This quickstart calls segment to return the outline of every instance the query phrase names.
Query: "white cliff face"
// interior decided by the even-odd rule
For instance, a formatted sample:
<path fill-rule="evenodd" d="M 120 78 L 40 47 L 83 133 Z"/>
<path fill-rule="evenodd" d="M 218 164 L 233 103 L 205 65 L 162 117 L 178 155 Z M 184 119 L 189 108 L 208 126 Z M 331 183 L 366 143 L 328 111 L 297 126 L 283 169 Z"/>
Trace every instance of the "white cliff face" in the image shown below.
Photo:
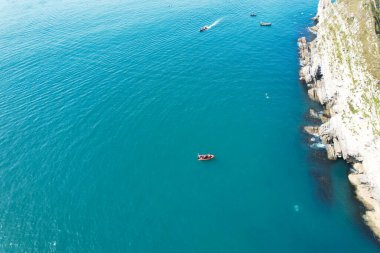
<path fill-rule="evenodd" d="M 367 203 L 368 210 L 364 218 L 380 238 L 380 83 L 379 79 L 380 73 L 380 55 L 379 51 L 380 39 L 376 36 L 373 15 L 370 7 L 372 0 L 343 0 L 332 3 L 328 0 L 320 0 L 317 13 L 318 24 L 312 30 L 317 36 L 315 40 L 309 43 L 301 39 L 299 40 L 301 59 L 301 66 L 300 75 L 310 88 L 308 92 L 312 99 L 317 100 L 327 108 L 331 116 L 330 120 L 320 126 L 319 133 L 325 144 L 330 159 L 342 157 L 352 163 L 362 163 L 356 174 L 350 175 L 350 181 L 356 185 L 358 198 Z"/>

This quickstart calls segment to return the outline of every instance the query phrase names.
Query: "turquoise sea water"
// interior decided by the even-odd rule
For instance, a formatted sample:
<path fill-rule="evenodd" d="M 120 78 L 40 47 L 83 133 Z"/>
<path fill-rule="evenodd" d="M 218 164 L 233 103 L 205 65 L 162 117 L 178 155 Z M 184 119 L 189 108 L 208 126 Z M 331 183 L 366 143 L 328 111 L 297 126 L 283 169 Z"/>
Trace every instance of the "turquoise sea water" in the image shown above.
<path fill-rule="evenodd" d="M 355 200 L 347 179 L 347 168 L 343 162 L 327 162 L 321 150 L 310 149 L 309 137 L 302 133 L 301 128 L 308 120 L 306 114 L 310 104 L 298 79 L 297 38 L 304 34 L 317 5 L 317 0 L 195 1 L 68 1 L 2 1 L 0 5 L 0 252 L 376 252 L 380 249 L 360 218 L 361 208 Z M 197 152 L 212 152 L 217 158 L 209 162 L 197 162 Z M 197 30 L 218 20 L 218 24 L 203 34 Z M 273 27 L 259 27 L 259 21 L 273 22 Z M 249 16 L 252 10 L 259 15 L 254 18 Z"/>

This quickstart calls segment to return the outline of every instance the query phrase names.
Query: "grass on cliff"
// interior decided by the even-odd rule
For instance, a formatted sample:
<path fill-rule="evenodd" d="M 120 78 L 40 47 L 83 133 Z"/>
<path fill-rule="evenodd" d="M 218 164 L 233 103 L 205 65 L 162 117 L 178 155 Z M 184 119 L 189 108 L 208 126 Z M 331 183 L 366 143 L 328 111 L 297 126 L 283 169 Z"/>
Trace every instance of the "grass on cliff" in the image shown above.
<path fill-rule="evenodd" d="M 379 95 L 380 89 L 380 0 L 338 0 L 334 9 L 337 15 L 332 16 L 328 25 L 328 34 L 334 43 L 335 55 L 335 60 L 341 64 L 346 63 L 349 69 L 349 73 L 347 73 L 352 80 L 353 85 L 349 88 L 354 95 L 356 88 L 360 88 L 363 93 L 360 100 L 364 102 L 365 107 L 358 107 L 350 101 L 348 101 L 348 111 L 352 114 L 359 114 L 369 120 L 369 126 L 375 135 L 380 136 L 380 99 Z M 369 72 L 375 79 L 373 82 L 368 80 L 358 87 L 358 81 L 353 72 L 354 64 L 358 64 Z M 350 117 L 342 117 L 346 120 L 351 121 Z M 340 25 L 345 26 L 345 30 L 341 30 Z M 352 54 L 359 58 L 353 59 Z"/>
<path fill-rule="evenodd" d="M 352 104 L 351 102 L 348 102 L 349 107 L 350 111 L 354 114 L 358 113 L 359 111 L 355 109 L 355 108 Z"/>
<path fill-rule="evenodd" d="M 359 22 L 359 28 L 357 36 L 360 42 L 363 46 L 363 55 L 366 62 L 367 67 L 371 74 L 378 80 L 380 80 L 380 51 L 379 53 L 380 45 L 380 0 L 342 0 L 338 3 L 344 4 L 350 14 L 347 17 L 347 23 L 352 24 L 354 19 Z M 374 25 L 372 29 L 368 29 L 367 23 L 370 19 Z"/>

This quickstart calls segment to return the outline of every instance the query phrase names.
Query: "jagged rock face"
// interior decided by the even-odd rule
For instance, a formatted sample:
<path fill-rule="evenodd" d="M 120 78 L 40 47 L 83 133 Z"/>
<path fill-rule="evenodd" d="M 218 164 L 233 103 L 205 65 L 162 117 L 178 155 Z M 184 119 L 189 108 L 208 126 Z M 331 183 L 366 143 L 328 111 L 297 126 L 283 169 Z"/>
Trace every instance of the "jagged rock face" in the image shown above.
<path fill-rule="evenodd" d="M 319 14 L 327 7 L 331 4 L 331 1 L 329 0 L 320 0 L 318 6 L 318 14 Z"/>
<path fill-rule="evenodd" d="M 305 132 L 311 135 L 315 135 L 316 136 L 320 134 L 318 134 L 319 128 L 318 126 L 305 126 L 304 129 Z"/>
<path fill-rule="evenodd" d="M 312 88 L 308 90 L 308 96 L 314 101 L 319 101 L 318 92 L 319 91 L 315 88 Z"/>
<path fill-rule="evenodd" d="M 305 38 L 298 39 L 300 51 L 300 78 L 309 86 L 308 95 L 313 100 L 318 101 L 329 109 L 332 119 L 329 125 L 332 129 L 330 134 L 336 136 L 345 156 L 363 157 L 367 149 L 375 149 L 380 151 L 380 103 L 377 111 L 374 104 L 365 103 L 370 96 L 375 102 L 380 99 L 379 93 L 375 88 L 378 81 L 365 67 L 363 57 L 360 50 L 353 49 L 353 45 L 359 46 L 354 28 L 360 24 L 350 24 L 352 14 L 345 12 L 346 7 L 344 1 L 333 4 L 328 0 L 320 0 L 317 16 L 319 23 L 312 31 L 318 31 L 316 39 L 308 44 Z"/>
<path fill-rule="evenodd" d="M 328 0 L 321 0 L 318 7 L 318 32 L 316 40 L 310 44 L 310 66 L 304 67 L 312 77 L 306 81 L 312 80 L 313 85 L 312 98 L 317 99 L 329 109 L 333 115 L 329 125 L 331 129 L 330 134 L 336 137 L 345 157 L 353 156 L 357 159 L 363 159 L 369 153 L 376 151 L 380 152 L 380 108 L 376 109 L 376 102 L 380 97 L 376 87 L 377 80 L 366 66 L 366 56 L 361 49 L 363 46 L 360 29 L 362 24 L 358 21 L 352 20 L 351 5 L 347 0 L 343 0 L 333 4 Z M 355 7 L 359 8 L 365 4 L 364 0 Z M 368 9 L 360 10 L 362 15 Z M 378 48 L 375 53 L 379 54 Z M 373 101 L 368 98 L 371 97 Z"/>
<path fill-rule="evenodd" d="M 325 145 L 326 147 L 327 155 L 328 159 L 332 160 L 336 160 L 337 158 L 337 156 L 333 145 L 331 144 L 327 144 Z"/>
<path fill-rule="evenodd" d="M 357 188 L 357 194 L 365 194 L 361 198 L 365 199 L 367 195 L 375 201 L 366 201 L 372 210 L 366 213 L 366 220 L 380 238 L 380 84 L 380 41 L 376 34 L 370 8 L 371 0 L 360 0 L 356 1 L 342 0 L 332 3 L 328 0 L 320 0 L 316 18 L 318 24 L 308 30 L 316 34 L 316 39 L 308 43 L 305 38 L 300 38 L 298 42 L 300 53 L 300 79 L 307 83 L 309 97 L 313 100 L 318 101 L 326 108 L 326 113 L 320 117 L 323 123 L 316 132 L 315 127 L 305 128 L 306 132 L 319 135 L 326 148 L 328 159 L 335 159 L 342 157 L 349 162 L 363 164 L 360 174 L 350 177 Z"/>

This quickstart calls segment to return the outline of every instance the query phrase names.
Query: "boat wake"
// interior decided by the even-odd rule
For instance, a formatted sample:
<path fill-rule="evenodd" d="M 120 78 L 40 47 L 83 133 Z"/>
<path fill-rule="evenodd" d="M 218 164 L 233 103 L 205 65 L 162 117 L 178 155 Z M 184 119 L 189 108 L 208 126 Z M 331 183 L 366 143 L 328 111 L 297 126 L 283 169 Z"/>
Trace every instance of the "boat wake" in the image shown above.
<path fill-rule="evenodd" d="M 223 18 L 220 18 L 215 21 L 210 25 L 207 27 L 210 29 L 215 26 L 219 24 L 222 19 Z"/>
<path fill-rule="evenodd" d="M 320 142 L 316 142 L 318 143 L 314 143 L 310 145 L 311 148 L 316 149 L 324 149 L 325 147 L 326 146 L 322 143 Z"/>
<path fill-rule="evenodd" d="M 310 140 L 311 144 L 310 145 L 309 144 L 310 148 L 315 149 L 324 149 L 325 147 L 325 145 L 324 145 L 319 137 L 312 137 Z"/>
<path fill-rule="evenodd" d="M 210 29 L 215 26 L 220 22 L 222 18 L 219 18 L 210 25 L 208 25 L 201 27 L 199 31 L 202 32 L 203 32 Z"/>

